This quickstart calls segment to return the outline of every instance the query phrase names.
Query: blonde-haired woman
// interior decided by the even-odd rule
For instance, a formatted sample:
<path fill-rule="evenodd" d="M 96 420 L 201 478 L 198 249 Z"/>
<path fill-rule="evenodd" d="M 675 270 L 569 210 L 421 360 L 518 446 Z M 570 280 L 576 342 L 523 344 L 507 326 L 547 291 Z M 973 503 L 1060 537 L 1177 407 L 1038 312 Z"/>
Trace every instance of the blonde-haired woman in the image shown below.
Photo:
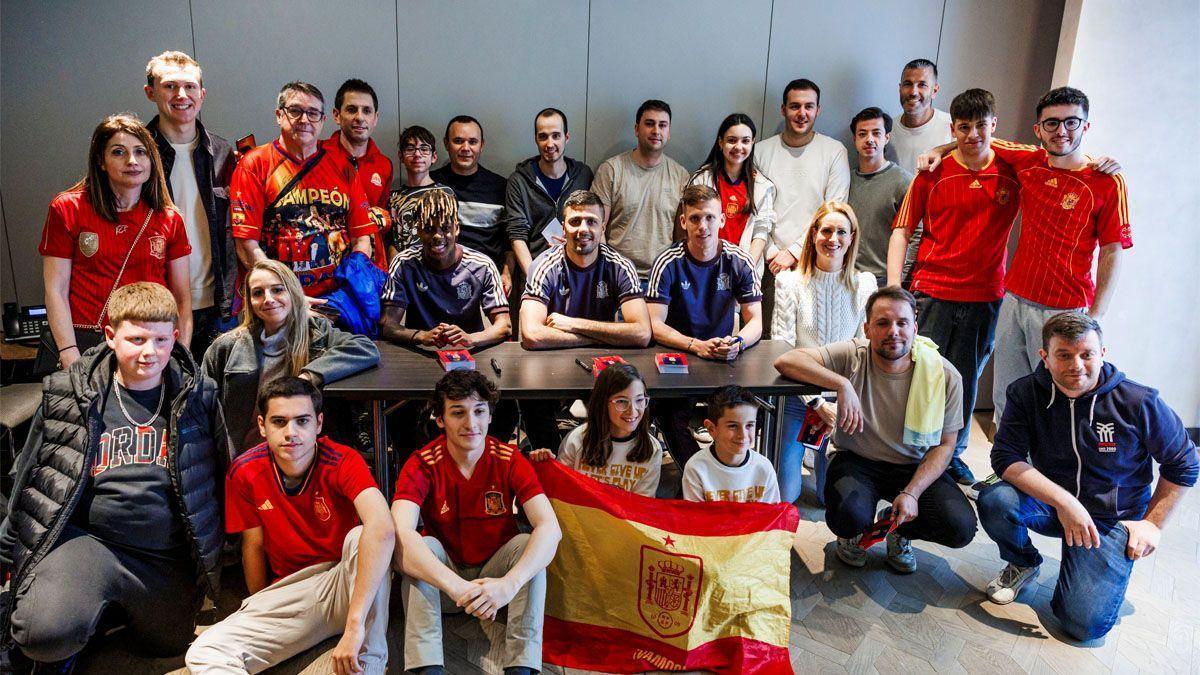
<path fill-rule="evenodd" d="M 780 273 L 776 278 L 776 293 L 771 335 L 775 339 L 782 339 L 799 348 L 813 348 L 863 335 L 866 299 L 877 289 L 876 279 L 870 273 L 854 271 L 860 239 L 857 218 L 849 203 L 829 201 L 817 210 L 806 233 L 803 249 L 796 267 Z M 801 493 L 801 463 L 805 447 L 797 439 L 807 411 L 807 404 L 813 405 L 822 419 L 831 426 L 836 420 L 836 407 L 818 397 L 789 397 L 785 404 L 783 445 L 779 468 L 780 490 L 784 500 L 794 502 Z M 821 500 L 825 461 L 823 452 L 817 451 L 817 501 Z"/>
<path fill-rule="evenodd" d="M 292 375 L 309 379 L 318 386 L 344 378 L 378 364 L 381 356 L 370 338 L 338 330 L 327 318 L 309 312 L 302 284 L 287 265 L 274 259 L 257 261 L 242 281 L 243 304 L 238 327 L 218 337 L 205 354 L 203 372 L 216 381 L 235 453 L 239 454 L 263 441 L 258 429 L 256 402 L 258 392 L 264 384 L 281 375 Z"/>

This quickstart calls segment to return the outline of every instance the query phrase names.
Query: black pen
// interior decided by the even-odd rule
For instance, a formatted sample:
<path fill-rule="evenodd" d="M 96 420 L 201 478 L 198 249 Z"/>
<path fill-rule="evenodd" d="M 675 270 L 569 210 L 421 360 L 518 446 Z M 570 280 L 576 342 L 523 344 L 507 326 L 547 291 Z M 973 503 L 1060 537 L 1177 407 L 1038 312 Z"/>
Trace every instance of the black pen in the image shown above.
<path fill-rule="evenodd" d="M 587 372 L 592 373 L 594 369 L 577 357 L 574 362 Z"/>
<path fill-rule="evenodd" d="M 495 358 L 490 358 L 490 365 L 497 375 L 502 375 L 502 370 Z"/>

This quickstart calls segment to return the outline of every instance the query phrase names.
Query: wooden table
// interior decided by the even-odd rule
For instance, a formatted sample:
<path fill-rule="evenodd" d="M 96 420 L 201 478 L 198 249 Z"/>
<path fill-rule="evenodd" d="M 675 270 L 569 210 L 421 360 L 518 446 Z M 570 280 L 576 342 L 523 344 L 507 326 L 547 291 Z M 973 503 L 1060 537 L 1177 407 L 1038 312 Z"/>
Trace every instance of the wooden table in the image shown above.
<path fill-rule="evenodd" d="M 785 341 L 765 340 L 749 349 L 733 362 L 714 362 L 690 356 L 688 374 L 659 374 L 655 364 L 655 354 L 671 351 L 660 346 L 642 349 L 599 346 L 539 351 L 524 350 L 517 342 L 505 342 L 473 353 L 477 369 L 497 383 L 502 398 L 535 399 L 587 398 L 595 378 L 576 363 L 576 358 L 588 364 L 597 356 L 618 355 L 637 368 L 645 380 L 648 395 L 654 398 L 675 398 L 707 395 L 720 386 L 738 384 L 767 399 L 760 447 L 767 458 L 775 462 L 782 433 L 782 410 L 779 396 L 820 393 L 820 388 L 782 378 L 774 368 L 775 358 L 792 348 Z M 433 353 L 381 341 L 377 343 L 381 354 L 381 366 L 324 386 L 324 393 L 330 397 L 371 401 L 373 417 L 376 478 L 389 493 L 392 479 L 387 458 L 387 435 L 384 413 L 387 401 L 432 397 L 435 384 L 445 374 Z M 500 370 L 499 375 L 492 365 L 493 359 Z"/>

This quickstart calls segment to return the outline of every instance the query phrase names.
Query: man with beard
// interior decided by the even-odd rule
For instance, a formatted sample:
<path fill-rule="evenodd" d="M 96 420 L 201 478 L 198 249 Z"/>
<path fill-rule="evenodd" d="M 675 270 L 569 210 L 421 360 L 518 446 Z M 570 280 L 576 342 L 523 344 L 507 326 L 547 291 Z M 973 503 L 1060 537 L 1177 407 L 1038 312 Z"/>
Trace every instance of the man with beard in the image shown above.
<path fill-rule="evenodd" d="M 899 96 L 902 112 L 892 132 L 891 144 L 898 165 L 910 174 L 916 172 L 919 155 L 935 147 L 952 141 L 951 118 L 947 112 L 935 108 L 934 103 L 939 91 L 937 65 L 926 59 L 914 59 L 904 66 L 899 87 Z"/>
<path fill-rule="evenodd" d="M 604 233 L 603 204 L 594 192 L 578 190 L 570 194 L 561 210 L 566 242 L 543 253 L 533 263 L 521 304 L 522 345 L 527 349 L 547 349 L 599 344 L 632 347 L 647 347 L 652 335 L 651 322 L 634 264 L 603 242 Z M 527 432 L 534 448 L 557 448 L 559 444 L 553 406 L 529 402 L 522 405 Z"/>
<path fill-rule="evenodd" d="M 788 378 L 817 385 L 838 394 L 838 416 L 833 441 L 838 450 L 829 464 L 825 493 L 827 524 L 838 538 L 836 554 L 844 564 L 862 568 L 868 555 L 859 545 L 862 534 L 875 518 L 875 508 L 880 498 L 892 501 L 878 516 L 892 519 L 893 529 L 887 535 L 887 563 L 898 572 L 911 573 L 917 568 L 910 539 L 929 540 L 954 549 L 966 546 L 974 537 L 977 519 L 968 501 L 945 471 L 953 454 L 957 432 L 963 425 L 961 379 L 953 365 L 939 354 L 927 339 L 917 337 L 916 299 L 905 290 L 890 285 L 871 294 L 866 306 L 865 336 L 815 349 L 795 349 L 777 359 L 776 368 Z"/>

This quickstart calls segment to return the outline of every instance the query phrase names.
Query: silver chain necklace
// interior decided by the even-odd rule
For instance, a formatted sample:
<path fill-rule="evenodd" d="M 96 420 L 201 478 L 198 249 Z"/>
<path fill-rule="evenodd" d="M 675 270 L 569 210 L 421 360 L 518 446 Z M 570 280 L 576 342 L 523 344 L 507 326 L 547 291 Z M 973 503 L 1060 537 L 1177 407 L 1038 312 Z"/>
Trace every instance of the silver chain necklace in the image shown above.
<path fill-rule="evenodd" d="M 114 376 L 113 383 L 114 389 L 120 409 L 126 420 L 136 427 L 145 427 L 150 426 L 159 415 L 165 398 L 165 383 L 160 383 L 160 395 L 154 412 L 147 422 L 143 423 L 138 422 L 132 418 L 125 405 L 122 398 L 120 388 L 116 378 Z"/>

